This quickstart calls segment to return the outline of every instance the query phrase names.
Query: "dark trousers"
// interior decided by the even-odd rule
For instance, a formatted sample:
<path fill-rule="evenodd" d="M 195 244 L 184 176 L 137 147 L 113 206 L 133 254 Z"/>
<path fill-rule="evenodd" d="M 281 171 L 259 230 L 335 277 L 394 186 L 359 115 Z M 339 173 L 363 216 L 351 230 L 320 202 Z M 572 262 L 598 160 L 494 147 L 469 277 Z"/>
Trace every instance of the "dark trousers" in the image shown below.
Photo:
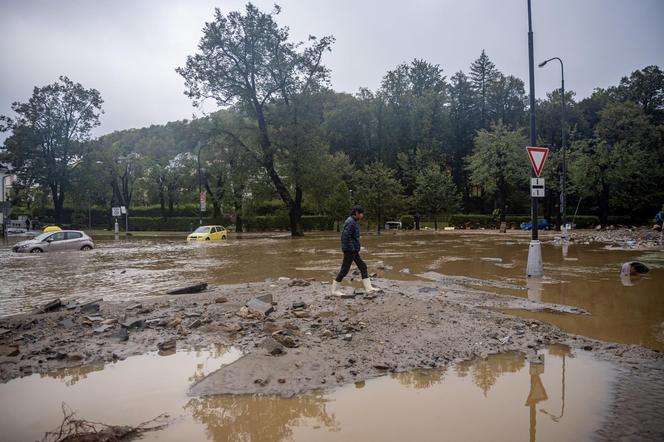
<path fill-rule="evenodd" d="M 368 278 L 368 272 L 367 267 L 365 263 L 361 258 L 358 252 L 343 252 L 344 255 L 342 264 L 341 269 L 339 273 L 336 278 L 336 282 L 341 282 L 348 273 L 352 262 L 355 262 L 362 275 L 362 279 Z"/>

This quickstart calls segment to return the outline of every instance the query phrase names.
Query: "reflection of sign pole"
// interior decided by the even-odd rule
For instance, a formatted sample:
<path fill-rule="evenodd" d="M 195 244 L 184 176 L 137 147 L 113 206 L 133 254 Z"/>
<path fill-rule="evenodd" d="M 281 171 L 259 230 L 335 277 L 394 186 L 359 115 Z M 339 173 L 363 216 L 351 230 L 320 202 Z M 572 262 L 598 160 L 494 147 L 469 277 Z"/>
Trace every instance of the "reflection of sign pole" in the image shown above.
<path fill-rule="evenodd" d="M 537 362 L 530 362 L 529 368 L 530 374 L 530 391 L 525 403 L 530 409 L 530 413 L 529 440 L 532 442 L 536 442 L 536 404 L 540 402 L 549 399 L 541 380 L 540 375 L 544 373 L 544 364 Z"/>

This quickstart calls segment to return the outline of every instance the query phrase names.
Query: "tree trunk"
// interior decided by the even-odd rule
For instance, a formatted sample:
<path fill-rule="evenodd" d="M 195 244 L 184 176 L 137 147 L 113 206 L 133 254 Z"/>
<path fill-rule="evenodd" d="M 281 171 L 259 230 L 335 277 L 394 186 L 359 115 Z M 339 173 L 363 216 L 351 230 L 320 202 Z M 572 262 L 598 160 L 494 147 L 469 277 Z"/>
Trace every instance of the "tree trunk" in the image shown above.
<path fill-rule="evenodd" d="M 296 195 L 294 203 L 289 212 L 291 235 L 294 236 L 303 236 L 304 234 L 301 222 L 301 218 L 302 188 L 298 185 L 296 185 Z"/>
<path fill-rule="evenodd" d="M 162 219 L 166 219 L 165 204 L 165 197 L 163 188 L 161 188 L 159 192 L 160 213 Z"/>
<path fill-rule="evenodd" d="M 60 225 L 63 220 L 63 210 L 64 196 L 64 192 L 61 187 L 56 184 L 50 186 L 51 190 L 54 207 L 54 212 L 55 224 Z"/>
<path fill-rule="evenodd" d="M 236 216 L 235 227 L 235 231 L 239 233 L 243 232 L 243 227 L 242 212 L 243 206 L 242 197 L 243 191 L 241 190 L 237 191 L 237 189 L 234 193 L 234 199 L 233 203 L 235 211 Z"/>
<path fill-rule="evenodd" d="M 438 228 L 437 223 L 437 217 L 434 216 L 434 229 L 436 232 Z"/>
<path fill-rule="evenodd" d="M 600 195 L 600 199 L 599 203 L 600 209 L 600 223 L 603 227 L 608 225 L 609 208 L 609 202 L 610 188 L 608 182 L 607 184 L 603 178 L 602 180 L 602 187 Z"/>
<path fill-rule="evenodd" d="M 303 231 L 301 225 L 301 205 L 302 191 L 298 184 L 296 187 L 296 200 L 294 201 L 289 191 L 276 171 L 274 165 L 274 161 L 271 143 L 269 138 L 267 125 L 265 119 L 262 107 L 258 102 L 258 100 L 254 100 L 254 107 L 258 124 L 260 136 L 260 144 L 263 152 L 262 165 L 266 170 L 278 194 L 287 207 L 289 211 L 291 234 L 293 236 L 303 236 Z M 297 192 L 300 191 L 299 202 Z"/>

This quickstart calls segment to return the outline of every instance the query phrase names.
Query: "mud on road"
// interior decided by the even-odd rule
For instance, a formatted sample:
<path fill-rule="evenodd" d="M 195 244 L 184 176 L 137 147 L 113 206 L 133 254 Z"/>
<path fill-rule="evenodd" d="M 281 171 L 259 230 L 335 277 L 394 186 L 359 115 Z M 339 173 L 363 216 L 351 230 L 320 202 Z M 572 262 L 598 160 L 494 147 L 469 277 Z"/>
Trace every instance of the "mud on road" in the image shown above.
<path fill-rule="evenodd" d="M 286 279 L 248 284 L 212 287 L 199 294 L 157 297 L 140 303 L 102 302 L 81 307 L 71 304 L 46 313 L 25 314 L 0 319 L 0 378 L 3 382 L 16 377 L 95 362 L 123 359 L 129 356 L 158 350 L 163 353 L 215 344 L 232 345 L 242 350 L 244 356 L 191 386 L 190 394 L 200 396 L 223 394 L 271 394 L 290 396 L 307 391 L 362 381 L 389 373 L 422 368 L 444 367 L 463 360 L 511 351 L 521 352 L 534 359 L 537 350 L 552 344 L 564 344 L 615 364 L 621 374 L 614 390 L 615 404 L 610 422 L 624 434 L 634 436 L 664 436 L 664 418 L 659 411 L 664 403 L 664 356 L 659 352 L 638 346 L 607 343 L 569 334 L 543 322 L 502 314 L 498 309 L 544 310 L 563 315 L 584 315 L 588 312 L 566 306 L 536 303 L 523 299 L 460 286 L 458 280 L 431 273 L 425 275 L 431 282 L 409 282 L 378 279 L 375 284 L 384 291 L 374 297 L 361 294 L 345 299 L 329 296 L 329 285 L 313 281 Z M 272 295 L 274 311 L 263 317 L 243 307 L 252 297 Z"/>

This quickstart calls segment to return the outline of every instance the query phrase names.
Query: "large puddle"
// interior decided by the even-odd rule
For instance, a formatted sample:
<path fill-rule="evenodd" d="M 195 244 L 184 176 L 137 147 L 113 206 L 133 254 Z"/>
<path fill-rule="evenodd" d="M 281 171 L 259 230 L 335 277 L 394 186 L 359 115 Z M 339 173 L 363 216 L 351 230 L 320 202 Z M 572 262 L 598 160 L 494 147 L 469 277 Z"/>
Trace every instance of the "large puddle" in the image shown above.
<path fill-rule="evenodd" d="M 553 346 L 539 353 L 541 362 L 530 362 L 520 353 L 490 355 L 484 359 L 463 362 L 446 370 L 422 370 L 395 374 L 330 391 L 320 391 L 289 398 L 250 395 L 189 398 L 185 393 L 191 383 L 239 356 L 237 351 L 217 348 L 191 352 L 179 352 L 169 356 L 144 355 L 111 364 L 73 368 L 13 380 L 0 386 L 0 425 L 3 441 L 40 440 L 44 432 L 58 426 L 62 420 L 61 406 L 63 402 L 77 412 L 79 418 L 111 424 L 135 425 L 167 412 L 173 420 L 164 430 L 146 434 L 144 440 L 176 441 L 191 440 L 235 441 L 334 440 L 428 441 L 432 440 L 561 441 L 588 440 L 601 423 L 609 403 L 609 386 L 614 376 L 612 365 L 597 361 L 584 352 L 572 353 L 566 346 Z"/>
<path fill-rule="evenodd" d="M 664 351 L 664 253 L 606 249 L 599 245 L 571 245 L 565 249 L 545 240 L 543 246 L 545 279 L 539 283 L 524 278 L 529 237 L 527 232 L 509 235 L 455 232 L 387 232 L 379 237 L 372 235 L 363 236 L 364 256 L 372 271 L 377 270 L 384 277 L 394 279 L 417 279 L 417 274 L 432 272 L 489 281 L 482 289 L 554 303 L 576 306 L 591 311 L 591 316 L 522 312 L 512 313 L 542 319 L 571 332 L 614 342 L 638 344 Z M 0 316 L 29 310 L 56 297 L 92 299 L 102 297 L 107 300 L 137 298 L 154 295 L 186 281 L 205 280 L 212 284 L 223 284 L 257 281 L 284 276 L 330 280 L 338 269 L 341 257 L 337 235 L 327 233 L 294 239 L 285 234 L 270 236 L 248 236 L 221 242 L 188 244 L 181 238 L 99 240 L 97 249 L 89 253 L 64 253 L 56 255 L 13 255 L 7 246 L 0 247 Z M 625 286 L 618 276 L 621 264 L 629 260 L 640 260 L 651 266 L 652 272 Z"/>

